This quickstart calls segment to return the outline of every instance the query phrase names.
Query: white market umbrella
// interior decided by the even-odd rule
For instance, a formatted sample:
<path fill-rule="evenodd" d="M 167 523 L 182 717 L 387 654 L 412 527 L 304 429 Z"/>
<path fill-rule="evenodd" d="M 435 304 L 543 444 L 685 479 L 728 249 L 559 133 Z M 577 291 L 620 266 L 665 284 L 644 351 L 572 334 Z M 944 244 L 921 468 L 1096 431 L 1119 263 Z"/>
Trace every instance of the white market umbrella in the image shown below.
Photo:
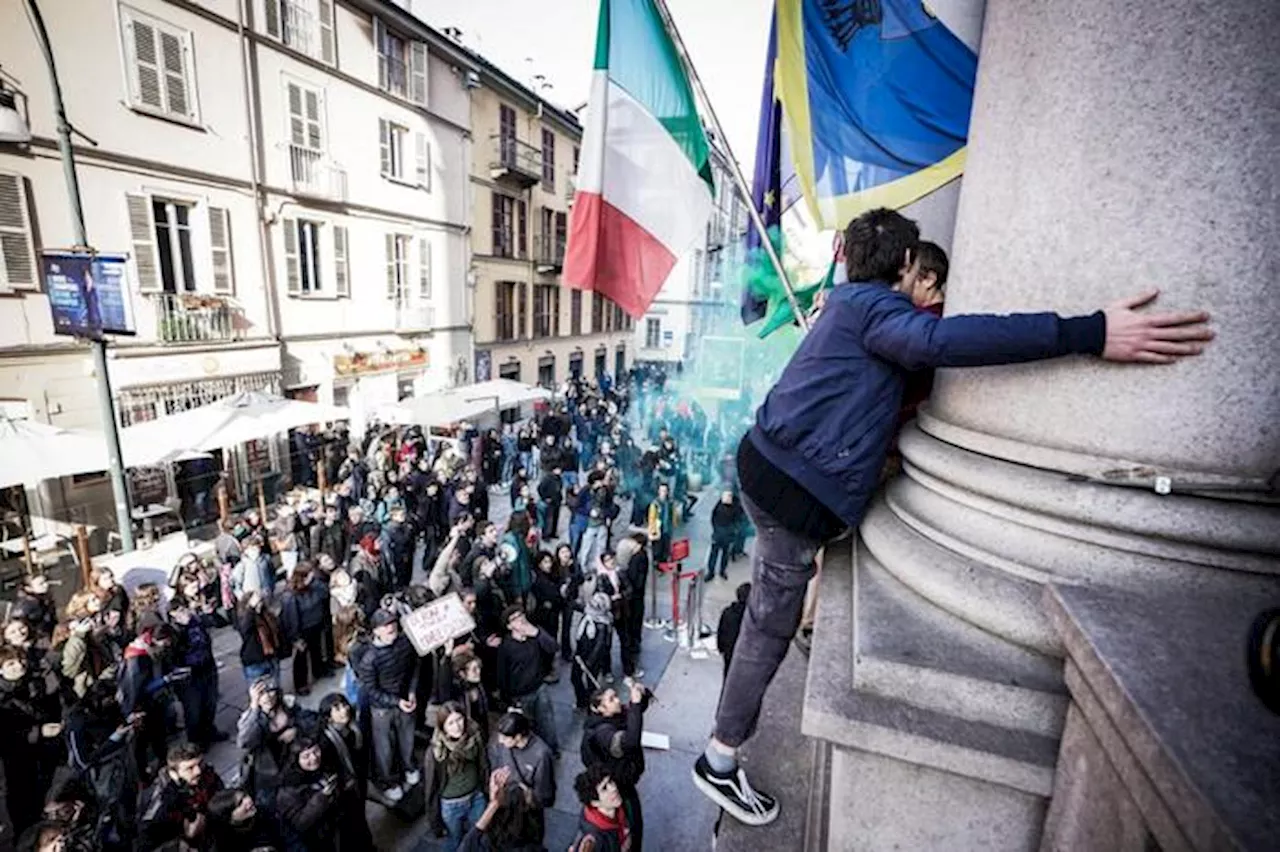
<path fill-rule="evenodd" d="M 492 411 L 514 407 L 522 403 L 551 397 L 550 391 L 538 386 L 534 386 L 507 379 L 498 379 L 474 384 L 460 386 L 404 400 L 397 404 L 380 407 L 373 413 L 381 421 L 404 425 L 445 426 L 477 418 Z"/>
<path fill-rule="evenodd" d="M 33 485 L 45 479 L 104 471 L 110 467 L 105 434 L 96 431 L 66 429 L 27 419 L 14 419 L 0 416 L 0 488 L 19 484 Z M 144 466 L 153 463 L 148 453 L 138 446 L 133 446 L 123 452 L 125 467 Z M 171 460 L 176 461 L 205 457 L 208 453 L 178 448 Z"/>
<path fill-rule="evenodd" d="M 16 419 L 0 416 L 0 488 L 15 485 L 33 485 L 46 479 L 105 470 L 108 466 L 105 438 L 103 434 L 86 431 L 66 429 L 26 419 Z"/>
<path fill-rule="evenodd" d="M 349 419 L 351 413 L 346 408 L 290 399 L 258 391 L 252 391 L 232 395 L 203 406 L 130 426 L 121 431 L 121 441 L 130 464 L 157 464 L 177 460 L 190 450 L 212 451 L 270 437 L 302 426 Z M 134 458 L 147 458 L 147 462 L 133 462 Z"/>

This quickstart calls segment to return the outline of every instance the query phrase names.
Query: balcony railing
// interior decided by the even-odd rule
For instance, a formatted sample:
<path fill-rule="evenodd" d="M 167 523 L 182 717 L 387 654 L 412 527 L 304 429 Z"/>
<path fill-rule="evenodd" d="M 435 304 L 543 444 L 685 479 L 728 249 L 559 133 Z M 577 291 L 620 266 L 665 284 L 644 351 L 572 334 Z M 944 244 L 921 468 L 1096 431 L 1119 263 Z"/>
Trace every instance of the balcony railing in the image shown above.
<path fill-rule="evenodd" d="M 540 271 L 549 271 L 553 269 L 561 269 L 564 264 L 566 239 L 562 236 L 558 237 L 546 234 L 534 234 L 533 246 L 535 262 Z"/>
<path fill-rule="evenodd" d="M 291 143 L 289 147 L 290 168 L 294 192 L 302 195 L 344 202 L 347 198 L 347 178 L 346 171 L 325 158 L 323 153 Z"/>
<path fill-rule="evenodd" d="M 396 304 L 395 330 L 400 333 L 417 333 L 431 331 L 435 325 L 435 306 L 413 301 L 407 301 Z"/>
<path fill-rule="evenodd" d="M 200 294 L 162 294 L 154 294 L 156 323 L 156 339 L 162 343 L 177 344 L 235 341 L 243 339 L 248 326 L 243 309 L 228 297 Z"/>
<path fill-rule="evenodd" d="M 542 179 L 542 153 L 540 149 L 513 137 L 500 134 L 495 134 L 490 137 L 491 149 L 490 170 L 492 179 L 497 180 L 507 179 L 518 185 L 525 187 L 540 183 Z"/>

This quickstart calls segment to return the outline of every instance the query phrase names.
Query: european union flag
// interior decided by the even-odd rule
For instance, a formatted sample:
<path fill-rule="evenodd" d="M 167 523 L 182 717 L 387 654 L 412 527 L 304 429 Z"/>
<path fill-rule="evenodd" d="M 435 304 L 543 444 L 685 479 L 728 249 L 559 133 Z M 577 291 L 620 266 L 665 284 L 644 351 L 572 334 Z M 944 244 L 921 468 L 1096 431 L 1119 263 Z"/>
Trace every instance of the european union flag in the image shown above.
<path fill-rule="evenodd" d="M 778 94 L 787 123 L 796 173 L 818 227 L 838 229 L 859 213 L 876 207 L 900 208 L 933 191 L 962 173 L 978 56 L 927 10 L 921 0 L 776 0 L 775 12 Z"/>
<path fill-rule="evenodd" d="M 781 256 L 782 246 L 780 222 L 782 212 L 798 198 L 799 191 L 784 137 L 782 108 L 774 93 L 774 71 L 777 55 L 776 18 L 770 32 L 765 66 L 752 188 L 752 201 L 770 234 L 775 248 Z M 752 228 L 747 231 L 747 255 L 748 271 L 741 295 L 740 311 L 743 322 L 749 324 L 763 318 L 768 311 L 768 301 L 781 286 L 764 250 L 758 230 Z"/>

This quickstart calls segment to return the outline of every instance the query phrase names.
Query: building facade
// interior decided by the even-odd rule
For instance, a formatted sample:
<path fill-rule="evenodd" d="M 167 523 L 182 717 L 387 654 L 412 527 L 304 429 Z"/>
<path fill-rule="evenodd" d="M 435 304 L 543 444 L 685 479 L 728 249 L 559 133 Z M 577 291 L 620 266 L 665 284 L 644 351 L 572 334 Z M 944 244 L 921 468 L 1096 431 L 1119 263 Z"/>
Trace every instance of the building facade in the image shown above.
<path fill-rule="evenodd" d="M 554 106 L 485 60 L 473 56 L 480 64 L 478 87 L 471 92 L 473 140 L 471 171 L 474 379 L 508 378 L 552 388 L 572 374 L 590 376 L 623 374 L 633 362 L 627 346 L 635 323 L 615 303 L 597 294 L 568 288 L 561 280 L 582 128 L 574 114 Z"/>
<path fill-rule="evenodd" d="M 197 406 L 237 391 L 263 389 L 363 408 L 469 379 L 467 191 L 470 58 L 391 2 L 309 0 L 95 0 L 71 5 L 45 3 L 46 19 L 69 118 L 76 129 L 75 152 L 89 240 L 98 252 L 125 254 L 135 336 L 113 338 L 108 359 L 117 419 L 124 426 Z M 81 342 L 55 334 L 40 276 L 40 253 L 73 244 L 71 219 L 57 146 L 51 90 L 38 44 L 19 2 L 0 6 L 0 76 L 33 131 L 30 145 L 0 144 L 0 400 L 5 412 L 67 427 L 102 428 L 90 352 Z M 45 519 L 111 525 L 110 487 L 103 474 L 54 481 L 5 498 L 6 505 Z M 226 461 L 234 496 L 242 496 L 257 475 L 287 468 L 286 447 L 264 442 L 239 448 Z M 131 470 L 133 504 L 181 499 L 182 470 Z"/>
<path fill-rule="evenodd" d="M 644 317 L 637 325 L 633 343 L 637 361 L 689 366 L 698 359 L 702 340 L 738 329 L 737 299 L 745 247 L 745 236 L 749 225 L 747 201 L 737 189 L 727 155 L 716 145 L 711 145 L 715 198 L 704 241 L 680 258 Z"/>

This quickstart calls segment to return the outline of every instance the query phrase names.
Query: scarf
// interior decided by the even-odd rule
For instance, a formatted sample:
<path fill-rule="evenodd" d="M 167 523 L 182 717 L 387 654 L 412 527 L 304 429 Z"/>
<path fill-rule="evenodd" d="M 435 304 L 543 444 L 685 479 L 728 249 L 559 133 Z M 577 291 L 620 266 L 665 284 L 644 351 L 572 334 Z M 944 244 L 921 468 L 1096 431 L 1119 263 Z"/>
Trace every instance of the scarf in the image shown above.
<path fill-rule="evenodd" d="M 609 817 L 589 804 L 584 810 L 584 818 L 589 824 L 603 832 L 613 832 L 617 834 L 621 848 L 628 849 L 630 831 L 625 813 L 625 808 L 619 806 L 613 817 Z"/>
<path fill-rule="evenodd" d="M 468 730 L 461 739 L 454 740 L 445 734 L 442 727 L 438 728 L 432 739 L 431 749 L 436 762 L 445 767 L 448 772 L 455 773 L 468 763 L 477 761 L 482 745 L 478 731 L 468 724 Z"/>

